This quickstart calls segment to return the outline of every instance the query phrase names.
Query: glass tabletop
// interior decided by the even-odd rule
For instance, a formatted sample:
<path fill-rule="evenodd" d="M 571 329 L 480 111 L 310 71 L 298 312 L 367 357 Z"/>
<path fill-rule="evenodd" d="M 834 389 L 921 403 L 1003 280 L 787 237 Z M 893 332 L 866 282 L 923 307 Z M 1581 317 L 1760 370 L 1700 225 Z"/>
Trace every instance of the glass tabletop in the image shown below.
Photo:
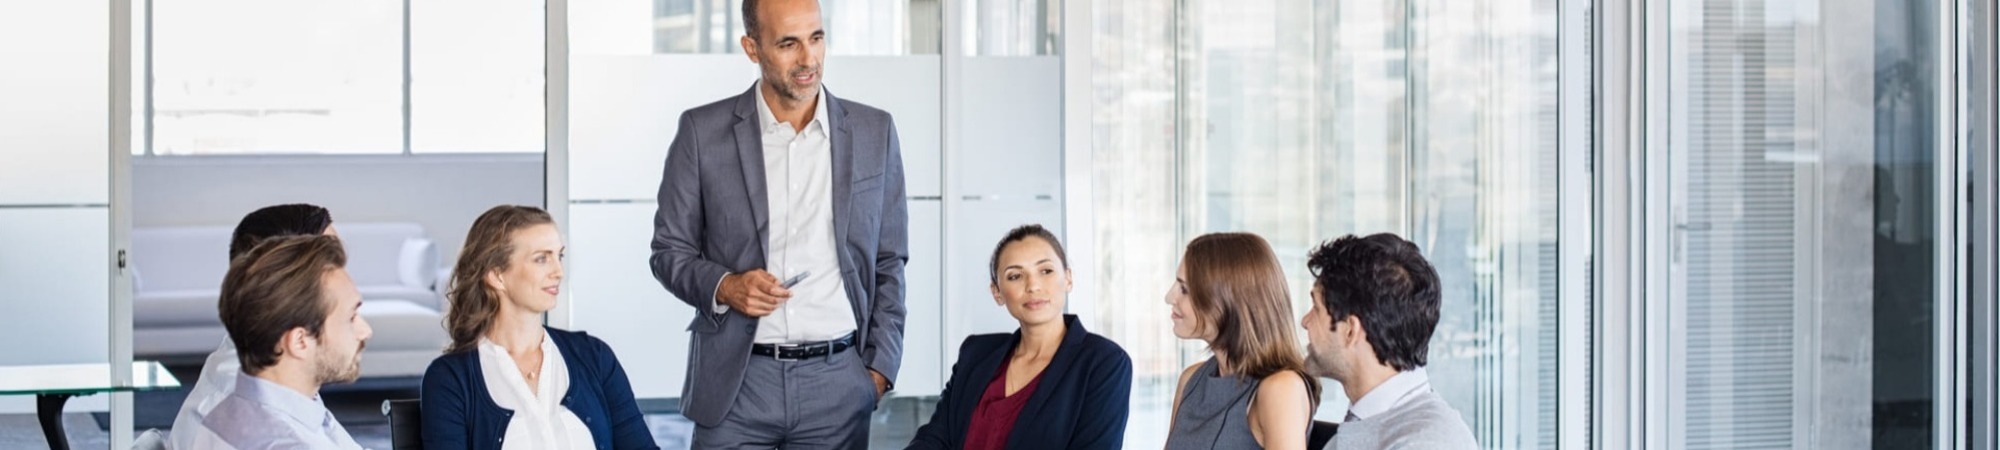
<path fill-rule="evenodd" d="M 179 381 L 160 364 L 153 361 L 134 361 L 132 365 L 132 378 L 130 383 L 113 383 L 111 378 L 110 363 L 62 364 L 44 365 L 0 365 L 0 395 L 79 394 L 154 390 L 180 387 Z"/>

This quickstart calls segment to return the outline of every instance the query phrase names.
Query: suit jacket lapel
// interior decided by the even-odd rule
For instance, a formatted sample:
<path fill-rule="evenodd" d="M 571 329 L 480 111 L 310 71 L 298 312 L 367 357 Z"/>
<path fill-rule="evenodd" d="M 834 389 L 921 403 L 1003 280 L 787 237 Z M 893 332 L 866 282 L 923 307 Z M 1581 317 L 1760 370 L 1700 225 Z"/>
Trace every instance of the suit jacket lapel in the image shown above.
<path fill-rule="evenodd" d="M 738 120 L 734 128 L 738 154 L 759 238 L 757 242 L 759 248 L 768 254 L 769 230 L 768 198 L 760 126 L 756 106 L 756 85 L 752 84 L 751 91 L 746 91 L 738 100 L 736 110 Z"/>
<path fill-rule="evenodd" d="M 831 147 L 832 174 L 831 203 L 834 227 L 834 238 L 837 250 L 846 236 L 849 225 L 852 185 L 854 178 L 853 155 L 855 151 L 849 124 L 845 117 L 845 109 L 828 91 L 822 99 L 828 102 L 828 112 L 833 129 Z M 852 261 L 857 264 L 862 262 Z"/>
<path fill-rule="evenodd" d="M 1039 376 L 1041 380 L 1050 383 L 1038 385 L 1021 412 L 1020 417 L 1034 417 L 1049 401 L 1049 397 L 1053 395 L 1056 387 L 1063 380 L 1071 366 L 1076 364 L 1075 360 L 1082 341 L 1087 335 L 1076 316 L 1065 315 L 1065 335 L 1050 363 Z"/>
<path fill-rule="evenodd" d="M 867 344 L 869 320 L 868 295 L 863 294 L 864 290 L 873 287 L 873 280 L 846 277 L 851 273 L 858 274 L 857 267 L 866 262 L 854 260 L 844 248 L 849 227 L 853 173 L 853 155 L 855 151 L 849 125 L 843 105 L 828 91 L 823 91 L 822 101 L 826 101 L 828 120 L 832 129 L 830 146 L 832 175 L 830 188 L 834 251 L 847 285 L 848 299 L 853 309 L 858 344 Z"/>
<path fill-rule="evenodd" d="M 961 433 L 969 429 L 971 417 L 977 411 L 977 406 L 982 399 L 987 388 L 996 375 L 1001 364 L 1011 357 L 1012 349 L 1018 343 L 1019 335 L 1017 331 L 1013 341 L 990 351 L 972 370 L 965 383 L 965 388 L 959 391 L 961 404 L 973 405 L 965 410 L 964 422 L 957 425 Z"/>

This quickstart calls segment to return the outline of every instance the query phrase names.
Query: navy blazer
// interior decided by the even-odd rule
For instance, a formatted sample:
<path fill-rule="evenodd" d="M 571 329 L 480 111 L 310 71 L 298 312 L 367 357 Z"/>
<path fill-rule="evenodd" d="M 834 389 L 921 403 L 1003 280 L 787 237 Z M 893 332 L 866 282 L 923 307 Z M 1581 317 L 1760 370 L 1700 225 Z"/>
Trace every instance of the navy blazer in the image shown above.
<path fill-rule="evenodd" d="M 1006 445 L 1007 449 L 1120 449 L 1129 414 L 1129 397 L 1133 376 L 1131 359 L 1123 349 L 1108 339 L 1085 331 L 1076 315 L 1065 315 L 1066 333 L 1053 358 L 1040 376 L 1041 380 L 1017 418 Z M 908 449 L 962 449 L 973 413 L 982 395 L 1020 339 L 1019 331 L 1011 334 L 970 335 L 961 346 L 959 356 L 930 421 L 920 428 Z"/>
<path fill-rule="evenodd" d="M 625 372 L 606 343 L 584 333 L 545 328 L 564 360 L 571 384 L 560 403 L 579 418 L 590 431 L 596 448 L 606 450 L 659 449 L 639 409 Z M 425 448 L 433 450 L 483 449 L 499 450 L 513 412 L 494 403 L 484 380 L 477 350 L 441 355 L 430 364 L 423 378 L 421 393 L 422 442 Z"/>

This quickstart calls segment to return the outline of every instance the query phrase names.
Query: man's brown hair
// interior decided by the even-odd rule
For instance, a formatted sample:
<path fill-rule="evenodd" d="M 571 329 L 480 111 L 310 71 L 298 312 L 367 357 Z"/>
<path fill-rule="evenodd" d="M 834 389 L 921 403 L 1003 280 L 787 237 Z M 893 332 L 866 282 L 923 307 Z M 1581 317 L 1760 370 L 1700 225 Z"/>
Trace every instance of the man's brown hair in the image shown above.
<path fill-rule="evenodd" d="M 323 283 L 327 272 L 344 267 L 346 256 L 338 237 L 323 235 L 274 237 L 261 241 L 246 253 L 232 260 L 222 285 L 218 308 L 221 320 L 237 350 L 243 373 L 254 375 L 275 364 L 283 353 L 279 346 L 284 335 L 294 328 L 302 328 L 312 337 L 318 337 L 333 306 Z"/>

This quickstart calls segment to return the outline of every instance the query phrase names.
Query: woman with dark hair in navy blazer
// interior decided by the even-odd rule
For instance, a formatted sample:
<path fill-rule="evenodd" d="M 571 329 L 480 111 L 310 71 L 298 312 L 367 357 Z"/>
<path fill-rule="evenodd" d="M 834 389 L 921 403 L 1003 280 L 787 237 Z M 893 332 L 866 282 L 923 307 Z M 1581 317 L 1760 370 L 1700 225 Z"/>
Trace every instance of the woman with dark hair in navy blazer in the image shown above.
<path fill-rule="evenodd" d="M 909 449 L 999 450 L 1004 449 L 1120 449 L 1129 412 L 1132 364 L 1128 355 L 1112 341 L 1084 330 L 1076 316 L 1063 314 L 1067 296 L 1073 287 L 1064 251 L 1054 235 L 1039 225 L 1027 225 L 1012 230 L 998 245 L 990 262 L 991 289 L 995 301 L 1021 323 L 1016 333 L 969 336 L 965 341 L 931 420 L 919 429 Z"/>
<path fill-rule="evenodd" d="M 490 449 L 581 450 L 658 450 L 640 411 L 625 373 L 607 343 L 586 334 L 542 326 L 542 314 L 554 308 L 564 275 L 562 258 L 566 249 L 550 215 L 538 208 L 526 206 L 497 206 L 476 219 L 463 245 L 448 288 L 449 309 L 445 322 L 452 341 L 445 354 L 432 362 L 424 376 L 421 391 L 421 438 L 425 448 L 436 450 Z"/>

